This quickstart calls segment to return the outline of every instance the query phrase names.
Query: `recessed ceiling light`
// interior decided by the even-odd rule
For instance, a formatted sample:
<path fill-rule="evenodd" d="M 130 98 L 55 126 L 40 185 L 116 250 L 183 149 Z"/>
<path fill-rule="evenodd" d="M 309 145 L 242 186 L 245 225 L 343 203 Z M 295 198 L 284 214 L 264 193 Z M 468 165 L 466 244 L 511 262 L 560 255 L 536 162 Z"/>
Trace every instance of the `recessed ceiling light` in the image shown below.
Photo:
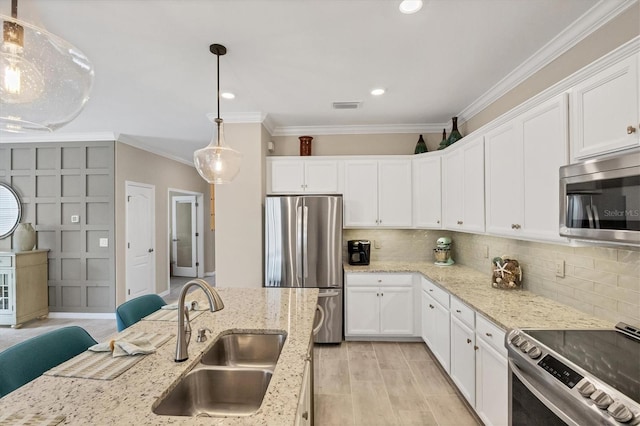
<path fill-rule="evenodd" d="M 376 88 L 371 91 L 371 94 L 375 96 L 379 96 L 385 93 L 385 89 L 381 88 Z"/>
<path fill-rule="evenodd" d="M 236 96 L 232 93 L 228 92 L 223 92 L 222 94 L 221 92 L 221 97 L 225 99 L 234 99 L 235 97 Z"/>
<path fill-rule="evenodd" d="M 412 14 L 417 12 L 421 9 L 423 5 L 423 1 L 421 0 L 404 0 L 400 3 L 399 8 L 400 12 L 404 13 L 405 14 Z"/>

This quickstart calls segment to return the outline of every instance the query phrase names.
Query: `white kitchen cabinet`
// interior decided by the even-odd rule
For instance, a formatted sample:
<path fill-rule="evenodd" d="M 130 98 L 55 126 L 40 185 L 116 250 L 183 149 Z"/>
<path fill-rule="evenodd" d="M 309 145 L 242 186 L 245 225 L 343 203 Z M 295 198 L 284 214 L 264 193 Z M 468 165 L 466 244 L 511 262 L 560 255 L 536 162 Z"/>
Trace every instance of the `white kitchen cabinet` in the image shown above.
<path fill-rule="evenodd" d="M 484 232 L 485 226 L 484 219 L 485 215 L 484 208 L 484 145 L 483 136 L 467 141 L 463 146 L 450 148 L 453 151 L 443 156 L 442 161 L 443 190 L 442 197 L 443 221 L 445 228 L 458 231 L 479 232 Z"/>
<path fill-rule="evenodd" d="M 47 249 L 21 252 L 0 252 L 0 325 L 10 325 L 15 328 L 20 328 L 24 322 L 37 318 L 45 318 L 48 314 L 48 285 L 47 281 L 48 269 Z"/>
<path fill-rule="evenodd" d="M 433 284 L 422 278 L 422 337 L 429 348 L 446 372 L 450 373 L 450 336 L 449 295 L 445 291 L 438 288 Z M 442 301 L 446 300 L 446 304 L 441 304 L 435 297 Z"/>
<path fill-rule="evenodd" d="M 339 178 L 338 161 L 334 160 L 320 159 L 276 158 L 269 158 L 270 193 L 319 193 L 326 194 L 339 192 Z"/>
<path fill-rule="evenodd" d="M 508 422 L 508 374 L 507 353 L 504 343 L 505 332 L 478 314 L 476 330 L 476 395 L 475 410 L 485 425 L 490 426 L 506 426 Z"/>
<path fill-rule="evenodd" d="M 428 154 L 413 159 L 412 166 L 413 180 L 412 184 L 413 194 L 413 225 L 417 228 L 442 228 L 441 193 L 441 159 L 440 155 Z"/>
<path fill-rule="evenodd" d="M 572 162 L 589 157 L 633 147 L 640 146 L 640 89 L 638 65 L 640 54 L 636 54 L 607 68 L 573 87 L 571 93 L 572 151 L 571 156 Z"/>
<path fill-rule="evenodd" d="M 380 227 L 399 228 L 412 226 L 411 159 L 368 159 L 366 160 L 346 160 L 344 164 L 344 227 Z"/>
<path fill-rule="evenodd" d="M 414 290 L 412 274 L 349 274 L 345 274 L 346 288 L 345 319 L 346 327 L 345 336 L 414 336 Z"/>
<path fill-rule="evenodd" d="M 475 311 L 455 297 L 451 297 L 450 302 L 451 331 L 450 350 L 451 361 L 450 370 L 450 376 L 461 392 L 473 407 L 475 403 Z"/>
<path fill-rule="evenodd" d="M 313 388 L 312 385 L 313 381 L 312 378 L 313 372 L 311 359 L 309 358 L 305 363 L 301 392 L 299 399 L 297 413 L 294 425 L 297 426 L 308 426 L 312 425 L 312 418 L 313 414 L 312 409 Z"/>
<path fill-rule="evenodd" d="M 522 237 L 550 241 L 560 241 L 558 226 L 559 197 L 558 172 L 560 166 L 567 164 L 568 152 L 568 116 L 566 95 L 561 95 L 520 115 L 485 135 L 486 193 L 486 229 L 488 233 L 513 237 Z"/>

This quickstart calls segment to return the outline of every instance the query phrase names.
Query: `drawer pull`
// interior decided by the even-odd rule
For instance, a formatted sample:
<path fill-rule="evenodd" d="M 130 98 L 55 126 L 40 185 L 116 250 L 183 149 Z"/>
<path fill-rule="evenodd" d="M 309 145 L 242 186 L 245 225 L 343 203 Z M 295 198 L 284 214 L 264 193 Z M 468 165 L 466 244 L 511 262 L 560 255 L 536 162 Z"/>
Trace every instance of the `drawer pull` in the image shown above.
<path fill-rule="evenodd" d="M 456 310 L 457 313 L 461 313 L 461 310 L 457 309 Z"/>
<path fill-rule="evenodd" d="M 467 338 L 467 343 L 469 344 L 473 341 L 471 339 Z"/>
<path fill-rule="evenodd" d="M 487 333 L 489 332 L 485 333 L 487 335 L 485 336 L 492 337 L 492 333 Z"/>
<path fill-rule="evenodd" d="M 627 134 L 632 134 L 636 132 L 636 128 L 632 126 L 628 126 L 627 129 Z"/>
<path fill-rule="evenodd" d="M 430 292 L 433 292 L 433 289 L 429 289 Z"/>

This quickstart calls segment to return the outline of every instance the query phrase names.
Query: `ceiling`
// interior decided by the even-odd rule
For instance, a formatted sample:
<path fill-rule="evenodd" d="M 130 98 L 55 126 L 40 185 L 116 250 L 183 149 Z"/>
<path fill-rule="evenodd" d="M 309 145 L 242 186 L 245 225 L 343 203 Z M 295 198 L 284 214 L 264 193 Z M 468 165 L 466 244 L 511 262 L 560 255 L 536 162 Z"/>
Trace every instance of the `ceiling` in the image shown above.
<path fill-rule="evenodd" d="M 496 85 L 508 79 L 539 51 L 566 30 L 575 28 L 600 6 L 625 3 L 619 0 L 426 0 L 421 12 L 407 16 L 398 12 L 399 0 L 19 0 L 18 18 L 42 27 L 78 46 L 95 66 L 95 82 L 89 102 L 78 118 L 57 132 L 63 134 L 111 132 L 166 154 L 191 161 L 193 151 L 207 144 L 213 127 L 206 114 L 216 112 L 216 57 L 208 51 L 211 43 L 225 44 L 229 52 L 220 58 L 221 90 L 234 92 L 235 100 L 221 100 L 221 117 L 227 121 L 264 121 L 272 134 L 296 134 L 304 127 L 328 134 L 343 126 L 353 126 L 363 133 L 386 125 L 416 133 L 442 127 L 455 115 L 463 115 Z M 360 110 L 333 110 L 332 102 L 361 101 Z M 10 15 L 10 0 L 0 0 L 0 14 Z M 369 93 L 375 87 L 384 87 L 387 93 L 376 98 Z"/>

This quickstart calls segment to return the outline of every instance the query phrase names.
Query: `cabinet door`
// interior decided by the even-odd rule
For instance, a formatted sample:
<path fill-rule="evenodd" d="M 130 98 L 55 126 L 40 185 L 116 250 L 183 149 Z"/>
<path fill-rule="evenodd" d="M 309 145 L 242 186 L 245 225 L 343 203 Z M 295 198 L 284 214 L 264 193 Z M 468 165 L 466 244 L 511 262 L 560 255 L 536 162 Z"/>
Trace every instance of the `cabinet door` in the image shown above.
<path fill-rule="evenodd" d="M 13 270 L 6 270 L 0 269 L 0 324 L 15 324 L 15 291 L 14 274 Z"/>
<path fill-rule="evenodd" d="M 485 196 L 484 177 L 484 145 L 483 138 L 481 137 L 469 142 L 469 143 L 463 147 L 464 152 L 463 171 L 464 178 L 463 189 L 463 209 L 464 215 L 462 227 L 465 231 L 484 232 L 485 228 L 485 207 L 484 200 Z"/>
<path fill-rule="evenodd" d="M 379 334 L 380 312 L 379 306 L 380 302 L 379 290 L 378 287 L 347 287 L 346 292 L 346 306 L 345 310 L 346 318 L 346 335 L 374 335 Z"/>
<path fill-rule="evenodd" d="M 421 336 L 423 340 L 433 352 L 435 329 L 435 316 L 434 307 L 435 302 L 426 292 L 422 291 L 421 294 Z"/>
<path fill-rule="evenodd" d="M 486 205 L 487 232 L 512 236 L 521 233 L 523 222 L 523 174 L 522 139 L 520 129 L 519 120 L 513 120 L 492 131 L 485 136 L 486 152 Z"/>
<path fill-rule="evenodd" d="M 622 149 L 640 145 L 639 127 L 640 121 L 639 103 L 638 62 L 640 55 L 636 54 L 604 70 L 574 87 L 571 98 L 572 120 L 572 158 L 576 160 Z M 628 126 L 635 128 L 635 132 L 627 133 Z"/>
<path fill-rule="evenodd" d="M 411 185 L 412 181 L 411 168 L 411 160 L 385 160 L 379 161 L 378 170 L 378 225 L 388 227 L 412 227 L 412 194 Z"/>
<path fill-rule="evenodd" d="M 462 149 L 455 149 L 454 151 L 444 156 L 442 160 L 443 174 L 443 190 L 442 197 L 443 223 L 446 228 L 454 230 L 461 229 L 463 222 L 463 184 L 464 180 L 463 171 L 463 153 Z"/>
<path fill-rule="evenodd" d="M 271 160 L 271 193 L 289 193 L 304 192 L 304 164 L 303 160 Z"/>
<path fill-rule="evenodd" d="M 345 161 L 344 180 L 344 195 L 343 199 L 344 207 L 344 227 L 350 227 L 377 226 L 378 214 L 378 199 L 377 178 L 378 168 L 377 161 L 373 160 L 354 160 L 352 161 Z"/>
<path fill-rule="evenodd" d="M 380 333 L 384 335 L 413 335 L 414 316 L 413 313 L 413 287 L 380 287 Z"/>
<path fill-rule="evenodd" d="M 452 379 L 460 391 L 470 404 L 474 407 L 475 401 L 475 352 L 474 345 L 475 335 L 474 331 L 469 328 L 455 317 L 451 317 L 451 359 L 450 374 Z"/>
<path fill-rule="evenodd" d="M 506 426 L 508 422 L 508 375 L 507 358 L 500 354 L 481 338 L 477 338 L 476 343 L 478 349 L 476 352 L 476 402 L 475 409 L 484 424 L 488 426 Z"/>
<path fill-rule="evenodd" d="M 450 363 L 450 348 L 451 333 L 450 324 L 450 314 L 448 310 L 435 301 L 434 305 L 435 329 L 434 338 L 433 336 L 434 343 L 432 351 L 447 373 L 451 372 Z"/>
<path fill-rule="evenodd" d="M 311 409 L 311 401 L 313 389 L 312 390 L 311 371 L 311 363 L 308 359 L 305 363 L 301 393 L 298 404 L 296 418 L 294 424 L 296 426 L 307 426 L 311 425 L 311 418 L 312 414 Z"/>
<path fill-rule="evenodd" d="M 524 114 L 521 119 L 523 150 L 523 183 L 524 205 L 523 210 L 524 220 L 522 224 L 524 234 L 529 237 L 551 241 L 565 240 L 559 236 L 559 222 L 558 218 L 559 206 L 559 168 L 568 163 L 568 96 L 564 94 Z"/>
<path fill-rule="evenodd" d="M 412 188 L 413 192 L 413 226 L 420 228 L 441 228 L 441 171 L 440 156 L 435 157 L 429 157 L 413 160 L 412 168 L 413 176 Z"/>
<path fill-rule="evenodd" d="M 329 193 L 338 193 L 338 165 L 337 161 L 329 161 L 322 160 L 320 161 L 313 160 L 305 162 L 305 192 L 320 193 L 328 194 Z"/>

